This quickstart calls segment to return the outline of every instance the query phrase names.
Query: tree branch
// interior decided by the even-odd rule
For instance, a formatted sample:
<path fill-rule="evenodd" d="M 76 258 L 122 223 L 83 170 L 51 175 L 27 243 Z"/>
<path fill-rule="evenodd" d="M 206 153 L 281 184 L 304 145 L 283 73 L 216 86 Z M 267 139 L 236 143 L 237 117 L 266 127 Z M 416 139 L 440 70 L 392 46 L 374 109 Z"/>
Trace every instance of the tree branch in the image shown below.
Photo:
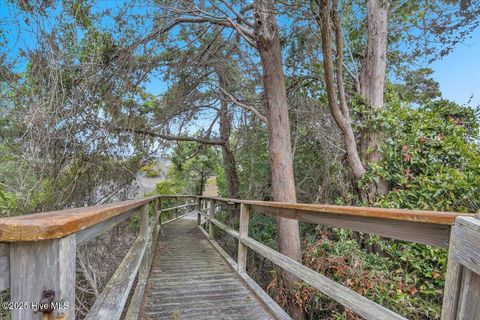
<path fill-rule="evenodd" d="M 268 121 L 266 117 L 262 114 L 255 108 L 240 101 L 234 96 L 224 89 L 220 87 L 218 87 L 226 97 L 228 97 L 230 101 L 231 102 L 246 110 L 253 112 L 255 115 L 265 123 L 269 122 Z"/>
<path fill-rule="evenodd" d="M 210 145 L 217 145 L 222 146 L 226 143 L 224 141 L 217 139 L 211 139 L 199 137 L 181 136 L 169 135 L 163 134 L 146 129 L 128 128 L 119 127 L 115 127 L 111 129 L 115 132 L 125 132 L 130 133 L 141 134 L 159 138 L 170 141 L 185 141 L 196 142 L 201 144 Z"/>

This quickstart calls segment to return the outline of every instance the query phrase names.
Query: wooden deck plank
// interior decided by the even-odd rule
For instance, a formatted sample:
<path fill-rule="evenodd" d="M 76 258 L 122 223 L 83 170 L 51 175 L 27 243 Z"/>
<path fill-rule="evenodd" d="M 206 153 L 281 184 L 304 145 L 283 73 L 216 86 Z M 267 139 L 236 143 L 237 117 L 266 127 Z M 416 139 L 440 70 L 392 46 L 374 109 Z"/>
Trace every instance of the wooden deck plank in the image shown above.
<path fill-rule="evenodd" d="M 160 236 L 158 242 L 152 266 L 150 273 L 139 319 L 143 320 L 172 319 L 178 320 L 197 319 L 274 319 L 226 262 L 200 231 L 196 225 L 195 217 L 186 217 L 164 226 L 164 237 Z"/>

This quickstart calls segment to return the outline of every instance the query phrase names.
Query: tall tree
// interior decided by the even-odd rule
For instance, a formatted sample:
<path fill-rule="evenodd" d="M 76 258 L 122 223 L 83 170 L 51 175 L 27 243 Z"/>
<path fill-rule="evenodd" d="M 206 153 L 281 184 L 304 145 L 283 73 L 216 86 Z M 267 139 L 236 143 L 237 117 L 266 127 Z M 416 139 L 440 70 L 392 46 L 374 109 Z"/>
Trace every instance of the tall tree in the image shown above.
<path fill-rule="evenodd" d="M 296 202 L 296 194 L 293 167 L 290 128 L 286 90 L 283 71 L 282 56 L 278 28 L 275 15 L 275 9 L 272 0 L 258 0 L 254 2 L 255 16 L 255 39 L 262 63 L 264 74 L 263 78 L 265 106 L 268 121 L 269 143 L 269 156 L 272 179 L 273 200 L 283 202 Z M 300 262 L 301 258 L 301 251 L 298 221 L 285 218 L 278 218 L 278 243 L 280 252 Z M 292 315 L 295 319 L 301 319 L 303 315 L 302 310 L 292 302 L 290 308 Z M 295 277 L 288 273 L 284 273 L 287 286 L 291 291 L 295 283 Z"/>
<path fill-rule="evenodd" d="M 220 1 L 221 6 L 214 1 L 183 3 L 179 3 L 177 7 L 172 8 L 171 1 L 165 4 L 168 14 L 163 27 L 158 27 L 147 36 L 134 44 L 133 48 L 151 41 L 168 32 L 177 26 L 192 25 L 202 26 L 206 24 L 212 26 L 231 29 L 237 32 L 238 38 L 243 38 L 248 46 L 256 48 L 259 55 L 263 69 L 263 95 L 269 134 L 269 155 L 272 180 L 273 197 L 274 201 L 289 202 L 296 202 L 296 195 L 292 161 L 292 153 L 287 98 L 283 72 L 282 55 L 279 34 L 279 28 L 276 21 L 275 8 L 272 0 L 256 0 L 253 4 L 242 7 L 243 3 L 234 5 L 225 1 Z M 278 222 L 278 244 L 280 252 L 298 261 L 301 261 L 301 250 L 298 221 L 281 218 Z M 302 318 L 302 309 L 292 302 L 289 310 L 296 319 Z M 292 275 L 285 273 L 284 280 L 289 289 L 293 288 L 296 282 Z M 249 107 L 250 111 L 257 115 L 261 114 L 256 109 Z M 254 22 L 246 14 L 252 14 L 252 8 L 254 15 Z M 246 47 L 243 53 L 248 54 Z"/>
<path fill-rule="evenodd" d="M 384 107 L 384 95 L 386 75 L 387 55 L 388 21 L 389 0 L 368 0 L 367 5 L 367 43 L 366 52 L 359 78 L 359 85 L 360 92 L 370 108 L 374 111 L 378 111 Z M 363 160 L 368 163 L 377 163 L 381 161 L 383 157 L 379 149 L 383 139 L 382 129 L 378 128 L 372 129 L 368 128 L 362 132 L 360 147 L 360 152 Z M 388 185 L 387 181 L 380 178 L 371 191 L 375 193 L 385 194 L 388 190 Z"/>

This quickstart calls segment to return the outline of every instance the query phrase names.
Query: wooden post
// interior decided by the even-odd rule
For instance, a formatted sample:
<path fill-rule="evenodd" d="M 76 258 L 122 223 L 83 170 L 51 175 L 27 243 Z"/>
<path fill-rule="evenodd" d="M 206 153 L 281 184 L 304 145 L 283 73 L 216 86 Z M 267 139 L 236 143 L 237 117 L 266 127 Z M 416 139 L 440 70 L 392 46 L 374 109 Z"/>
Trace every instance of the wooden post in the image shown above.
<path fill-rule="evenodd" d="M 175 199 L 175 207 L 176 205 L 175 213 L 175 217 L 178 218 L 179 208 L 178 209 L 179 203 L 179 198 L 178 195 Z"/>
<path fill-rule="evenodd" d="M 238 272 L 242 273 L 246 272 L 247 257 L 248 247 L 242 243 L 242 239 L 246 239 L 248 237 L 249 219 L 249 206 L 245 204 L 241 204 L 240 215 L 239 235 L 238 246 L 237 264 Z"/>
<path fill-rule="evenodd" d="M 209 214 L 209 218 L 210 220 L 214 218 L 215 214 L 215 200 L 211 199 L 210 202 Z M 213 240 L 214 238 L 214 226 L 213 222 L 209 221 L 209 238 Z"/>
<path fill-rule="evenodd" d="M 158 211 L 159 217 L 158 222 L 161 226 L 162 222 L 162 209 L 163 205 L 162 200 L 164 198 L 160 197 L 158 200 Z"/>
<path fill-rule="evenodd" d="M 159 212 L 158 207 L 160 202 L 159 199 L 155 199 L 152 203 L 153 207 L 153 225 L 155 225 L 159 224 L 159 220 L 160 210 Z"/>
<path fill-rule="evenodd" d="M 145 238 L 147 237 L 148 229 L 148 204 L 146 204 L 142 206 L 140 210 L 140 225 L 139 236 L 144 239 Z"/>
<path fill-rule="evenodd" d="M 452 228 L 449 250 L 448 262 L 442 310 L 442 320 L 471 319 L 480 320 L 480 251 L 477 250 L 480 243 L 480 220 L 473 217 L 457 217 L 455 224 Z"/>
<path fill-rule="evenodd" d="M 20 303 L 25 309 L 15 308 L 12 312 L 13 320 L 66 319 L 75 319 L 76 241 L 76 235 L 71 235 L 60 239 L 12 243 L 10 248 L 11 292 L 11 301 Z M 34 312 L 42 298 L 44 290 L 52 290 L 56 293 L 53 302 L 58 303 L 56 310 L 46 316 L 41 312 Z"/>
<path fill-rule="evenodd" d="M 198 196 L 196 201 L 197 217 L 197 225 L 201 226 L 201 212 L 200 214 L 201 208 L 201 198 L 199 197 Z"/>

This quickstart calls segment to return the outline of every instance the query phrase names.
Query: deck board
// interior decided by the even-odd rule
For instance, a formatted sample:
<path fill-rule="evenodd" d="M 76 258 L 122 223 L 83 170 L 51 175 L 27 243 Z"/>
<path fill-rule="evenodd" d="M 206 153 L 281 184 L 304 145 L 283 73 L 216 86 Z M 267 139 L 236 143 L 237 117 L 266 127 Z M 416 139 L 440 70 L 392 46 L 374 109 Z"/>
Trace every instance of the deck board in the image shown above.
<path fill-rule="evenodd" d="M 263 320 L 274 319 L 270 313 L 262 305 L 200 231 L 192 217 L 188 216 L 163 226 L 165 236 L 159 238 L 142 305 L 140 320 L 155 320 L 159 319 L 172 320 L 201 319 L 259 319 Z"/>

